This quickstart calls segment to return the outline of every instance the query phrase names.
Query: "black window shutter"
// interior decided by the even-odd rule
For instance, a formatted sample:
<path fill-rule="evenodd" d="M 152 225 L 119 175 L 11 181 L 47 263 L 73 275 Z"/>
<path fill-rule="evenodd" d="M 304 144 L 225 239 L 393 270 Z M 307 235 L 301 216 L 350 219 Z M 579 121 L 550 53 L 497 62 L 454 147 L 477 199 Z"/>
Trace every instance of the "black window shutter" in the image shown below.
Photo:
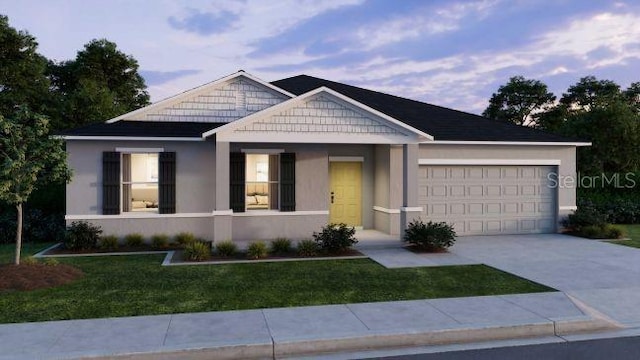
<path fill-rule="evenodd" d="M 245 155 L 244 153 L 231 152 L 230 155 L 230 187 L 229 191 L 230 209 L 234 212 L 245 212 L 245 180 L 246 176 Z"/>
<path fill-rule="evenodd" d="M 158 206 L 160 214 L 171 214 L 176 212 L 176 152 L 161 152 L 159 155 L 159 202 Z"/>
<path fill-rule="evenodd" d="M 103 183 L 102 212 L 105 215 L 114 215 L 120 213 L 120 152 L 103 152 L 103 156 L 102 183 Z"/>
<path fill-rule="evenodd" d="M 280 156 L 280 180 L 281 198 L 280 211 L 295 211 L 296 206 L 295 199 L 295 153 L 282 153 Z"/>

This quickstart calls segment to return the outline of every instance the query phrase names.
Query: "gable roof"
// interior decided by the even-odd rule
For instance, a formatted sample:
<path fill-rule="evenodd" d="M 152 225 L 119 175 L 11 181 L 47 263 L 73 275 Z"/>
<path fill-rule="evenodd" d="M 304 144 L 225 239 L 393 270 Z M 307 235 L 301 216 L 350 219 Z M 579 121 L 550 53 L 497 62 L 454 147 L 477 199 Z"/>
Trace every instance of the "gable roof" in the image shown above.
<path fill-rule="evenodd" d="M 119 121 L 112 123 L 98 123 L 64 131 L 62 135 L 68 139 L 87 137 L 114 137 L 137 138 L 163 138 L 167 139 L 174 138 L 196 138 L 202 141 L 202 134 L 225 124 L 224 123 L 187 122 L 149 121 Z"/>
<path fill-rule="evenodd" d="M 327 80 L 305 75 L 300 75 L 272 82 L 276 86 L 294 94 L 299 95 L 320 87 L 327 87 L 404 123 L 416 129 L 433 136 L 436 141 L 485 141 L 508 142 L 547 142 L 551 143 L 564 142 L 576 143 L 580 141 L 530 128 L 509 123 L 492 120 L 481 116 L 417 101 Z"/>

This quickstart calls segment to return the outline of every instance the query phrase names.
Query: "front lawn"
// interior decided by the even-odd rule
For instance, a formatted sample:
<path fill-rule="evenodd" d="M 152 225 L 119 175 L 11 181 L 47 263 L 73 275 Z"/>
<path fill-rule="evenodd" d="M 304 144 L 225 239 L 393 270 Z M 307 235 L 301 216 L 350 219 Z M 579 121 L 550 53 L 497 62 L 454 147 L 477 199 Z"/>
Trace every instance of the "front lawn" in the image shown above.
<path fill-rule="evenodd" d="M 628 246 L 638 248 L 640 248 L 640 225 L 637 224 L 633 225 L 617 225 L 624 229 L 626 236 L 631 240 L 625 240 L 611 241 L 611 243 Z"/>
<path fill-rule="evenodd" d="M 455 266 L 428 268 L 387 269 L 368 259 L 243 264 L 160 267 L 164 255 L 129 255 L 123 256 L 60 259 L 60 263 L 67 263 L 78 267 L 85 273 L 84 277 L 74 283 L 54 288 L 22 292 L 10 291 L 0 292 L 0 323 L 125 316 L 227 310 L 401 300 L 540 292 L 553 290 L 547 287 L 483 265 Z M 12 245 L 0 245 L 0 261 L 9 262 Z M 32 253 L 39 248 L 27 247 Z"/>

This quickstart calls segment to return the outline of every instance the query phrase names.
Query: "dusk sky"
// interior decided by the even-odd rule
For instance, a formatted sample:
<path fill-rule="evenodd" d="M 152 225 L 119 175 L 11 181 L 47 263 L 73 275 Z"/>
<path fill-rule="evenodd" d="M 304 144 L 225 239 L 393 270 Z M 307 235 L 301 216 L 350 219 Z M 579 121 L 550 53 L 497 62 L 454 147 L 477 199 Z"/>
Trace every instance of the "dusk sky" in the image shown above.
<path fill-rule="evenodd" d="M 92 38 L 106 38 L 115 42 L 122 51 L 135 57 L 138 61 L 153 102 L 243 69 L 267 81 L 303 74 L 311 75 L 475 113 L 483 111 L 491 94 L 511 76 L 518 75 L 543 80 L 558 97 L 581 77 L 589 75 L 612 80 L 624 87 L 640 80 L 640 1 L 555 0 L 551 1 L 516 0 L 454 1 L 403 1 L 327 0 L 300 1 L 256 0 L 237 1 L 115 0 L 104 1 L 70 0 L 0 0 L 0 13 L 9 16 L 10 25 L 33 34 L 39 43 L 39 51 L 48 58 L 58 60 L 71 59 Z"/>

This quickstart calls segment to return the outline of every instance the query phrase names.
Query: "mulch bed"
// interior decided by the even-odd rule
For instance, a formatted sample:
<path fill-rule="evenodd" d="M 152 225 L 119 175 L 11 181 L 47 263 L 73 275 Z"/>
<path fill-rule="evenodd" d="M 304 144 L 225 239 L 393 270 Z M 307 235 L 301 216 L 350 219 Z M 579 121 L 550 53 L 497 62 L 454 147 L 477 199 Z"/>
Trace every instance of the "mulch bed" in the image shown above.
<path fill-rule="evenodd" d="M 167 251 L 183 249 L 181 247 L 175 246 L 163 248 L 155 248 L 150 246 L 132 247 L 128 247 L 123 245 L 118 247 L 117 249 L 102 249 L 98 248 L 94 249 L 74 250 L 67 249 L 62 246 L 57 247 L 48 251 L 47 251 L 45 255 L 52 255 L 85 254 L 106 253 L 123 252 L 128 253 L 128 252 L 155 251 Z"/>
<path fill-rule="evenodd" d="M 415 246 L 405 246 L 405 250 L 406 249 L 412 252 L 420 254 L 431 253 L 448 253 L 448 251 L 446 248 L 432 249 L 427 249 Z"/>
<path fill-rule="evenodd" d="M 21 291 L 30 290 L 53 287 L 69 283 L 83 276 L 83 272 L 79 269 L 66 264 L 49 265 L 41 264 L 22 264 L 18 265 L 10 264 L 4 264 L 0 266 L 0 291 L 5 290 L 17 290 Z"/>
<path fill-rule="evenodd" d="M 283 254 L 270 254 L 266 257 L 258 259 L 252 259 L 247 257 L 246 252 L 239 252 L 231 257 L 225 257 L 214 254 L 206 261 L 211 261 L 230 262 L 250 260 L 267 260 L 290 259 L 298 259 L 321 258 L 325 257 L 332 258 L 338 258 L 357 256 L 363 256 L 364 254 L 357 250 L 353 249 L 350 249 L 338 254 L 328 254 L 320 253 L 316 256 L 301 256 L 295 252 Z M 179 252 L 174 257 L 172 262 L 199 262 L 197 261 L 191 261 L 184 258 L 183 252 Z"/>

